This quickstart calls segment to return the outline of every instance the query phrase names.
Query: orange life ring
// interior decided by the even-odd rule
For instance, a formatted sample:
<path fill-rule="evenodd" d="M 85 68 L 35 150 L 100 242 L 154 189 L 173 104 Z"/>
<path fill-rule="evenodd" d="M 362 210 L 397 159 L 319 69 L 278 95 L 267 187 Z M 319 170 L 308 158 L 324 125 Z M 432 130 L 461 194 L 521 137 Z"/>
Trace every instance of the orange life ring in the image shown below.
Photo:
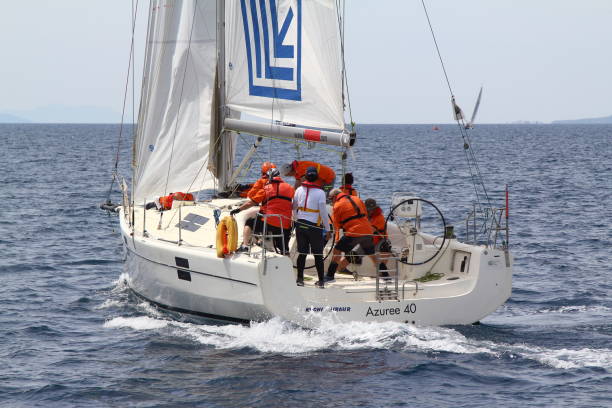
<path fill-rule="evenodd" d="M 237 248 L 237 239 L 238 233 L 236 220 L 230 216 L 226 216 L 221 221 L 217 227 L 216 240 L 217 257 L 224 258 L 227 254 L 235 252 Z"/>

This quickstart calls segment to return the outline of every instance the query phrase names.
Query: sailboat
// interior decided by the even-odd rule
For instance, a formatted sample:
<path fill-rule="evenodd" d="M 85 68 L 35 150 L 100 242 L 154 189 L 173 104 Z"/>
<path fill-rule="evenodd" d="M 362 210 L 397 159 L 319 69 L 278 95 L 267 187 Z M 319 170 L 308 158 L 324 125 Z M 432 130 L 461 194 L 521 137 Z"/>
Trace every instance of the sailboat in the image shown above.
<path fill-rule="evenodd" d="M 350 157 L 348 150 L 358 146 L 354 127 L 345 123 L 346 90 L 343 44 L 342 11 L 337 1 L 275 0 L 152 0 L 150 4 L 140 108 L 133 146 L 131 187 L 122 180 L 123 199 L 118 208 L 121 234 L 126 253 L 126 282 L 136 295 L 165 309 L 242 323 L 278 317 L 305 327 L 316 327 L 324 318 L 339 322 L 362 321 L 376 322 L 395 321 L 418 325 L 473 324 L 494 311 L 511 296 L 513 262 L 507 243 L 508 228 L 503 223 L 504 208 L 494 209 L 488 224 L 477 228 L 487 234 L 485 242 L 477 242 L 476 212 L 467 220 L 468 231 L 474 231 L 471 243 L 459 241 L 434 204 L 413 193 L 393 192 L 387 226 L 392 252 L 389 261 L 389 277 L 382 278 L 379 267 L 366 257 L 354 264 L 355 275 L 339 276 L 322 290 L 314 286 L 313 269 L 307 269 L 304 287 L 296 285 L 295 261 L 297 254 L 293 237 L 289 256 L 274 250 L 265 234 L 254 240 L 247 252 L 237 253 L 225 248 L 219 258 L 219 229 L 226 225 L 223 220 L 244 201 L 237 190 L 242 172 L 263 139 L 327 146 L 343 153 L 340 163 L 331 164 L 342 174 Z M 194 199 L 174 200 L 170 209 L 162 211 L 146 204 L 179 190 Z M 424 231 L 422 220 L 427 208 L 440 214 L 443 233 Z M 238 164 L 234 163 L 238 133 L 252 138 L 252 146 Z M 236 215 L 234 230 L 240 242 L 243 224 L 259 210 L 255 207 Z M 327 255 L 333 242 L 329 242 L 324 250 Z"/>

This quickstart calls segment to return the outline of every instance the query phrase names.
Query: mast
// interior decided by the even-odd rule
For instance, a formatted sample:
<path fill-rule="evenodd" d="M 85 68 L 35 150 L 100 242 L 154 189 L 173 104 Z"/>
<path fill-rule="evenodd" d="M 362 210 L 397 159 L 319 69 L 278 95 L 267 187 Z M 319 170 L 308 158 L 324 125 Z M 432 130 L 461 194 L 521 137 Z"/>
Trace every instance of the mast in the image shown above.
<path fill-rule="evenodd" d="M 217 0 L 217 86 L 218 98 L 216 102 L 217 114 L 217 124 L 216 128 L 217 138 L 217 164 L 216 162 L 217 177 L 219 184 L 219 190 L 223 191 L 229 188 L 229 183 L 231 175 L 231 170 L 233 166 L 233 156 L 231 147 L 231 136 L 224 128 L 224 123 L 225 119 L 228 115 L 228 109 L 226 105 L 225 61 L 225 0 Z"/>

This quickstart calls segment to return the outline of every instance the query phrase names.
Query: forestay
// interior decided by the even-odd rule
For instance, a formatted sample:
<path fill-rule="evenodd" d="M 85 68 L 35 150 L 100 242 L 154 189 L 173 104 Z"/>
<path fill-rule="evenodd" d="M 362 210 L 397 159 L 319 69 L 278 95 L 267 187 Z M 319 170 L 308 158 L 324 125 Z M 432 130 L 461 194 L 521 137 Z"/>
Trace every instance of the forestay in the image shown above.
<path fill-rule="evenodd" d="M 139 203 L 167 193 L 179 191 L 194 191 L 213 186 L 213 178 L 206 170 L 210 141 L 212 102 L 217 59 L 216 48 L 216 0 L 185 0 L 181 1 L 151 0 L 144 72 L 135 155 L 135 202 Z"/>
<path fill-rule="evenodd" d="M 238 0 L 226 2 L 226 103 L 231 109 L 269 120 L 293 123 L 304 126 L 340 130 L 344 129 L 342 65 L 341 46 L 336 5 L 334 0 Z"/>

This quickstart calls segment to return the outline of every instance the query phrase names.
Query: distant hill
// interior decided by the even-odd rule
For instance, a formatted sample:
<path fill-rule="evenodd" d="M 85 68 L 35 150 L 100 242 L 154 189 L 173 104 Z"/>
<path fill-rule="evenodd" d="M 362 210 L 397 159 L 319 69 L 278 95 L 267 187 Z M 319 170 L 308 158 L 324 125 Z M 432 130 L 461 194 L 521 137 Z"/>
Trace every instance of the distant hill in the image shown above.
<path fill-rule="evenodd" d="M 571 120 L 558 120 L 551 122 L 554 124 L 612 124 L 612 114 L 611 116 L 595 118 L 591 118 Z"/>
<path fill-rule="evenodd" d="M 15 115 L 3 113 L 0 113 L 0 123 L 30 123 L 30 121 L 21 117 Z"/>
<path fill-rule="evenodd" d="M 92 106 L 73 106 L 51 105 L 28 110 L 18 111 L 16 110 L 5 113 L 0 113 L 0 123 L 97 123 L 119 123 L 121 120 L 121 114 L 109 108 Z M 126 115 L 126 122 L 131 122 L 131 114 Z"/>

